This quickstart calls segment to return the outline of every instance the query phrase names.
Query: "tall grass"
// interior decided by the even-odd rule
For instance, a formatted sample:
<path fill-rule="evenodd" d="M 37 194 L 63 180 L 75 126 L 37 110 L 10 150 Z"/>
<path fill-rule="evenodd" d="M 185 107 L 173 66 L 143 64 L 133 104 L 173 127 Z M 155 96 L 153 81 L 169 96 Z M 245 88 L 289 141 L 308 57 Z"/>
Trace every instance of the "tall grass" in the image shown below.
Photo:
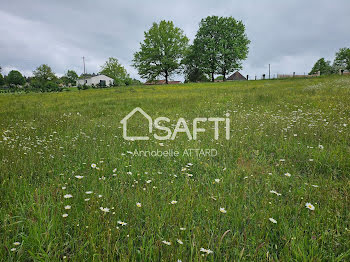
<path fill-rule="evenodd" d="M 350 199 L 350 141 L 350 77 L 329 77 L 306 79 L 213 83 L 164 86 L 122 87 L 98 90 L 73 91 L 54 94 L 0 94 L 0 171 L 0 241 L 0 257 L 4 261 L 178 261 L 346 261 L 350 259 Z M 127 141 L 123 139 L 120 120 L 137 105 L 153 117 L 165 116 L 173 120 L 167 125 L 173 129 L 178 118 L 185 117 L 192 131 L 192 119 L 196 117 L 224 117 L 227 112 L 231 120 L 231 138 L 227 141 L 221 133 L 218 140 L 214 140 L 212 125 L 205 123 L 207 133 L 199 133 L 199 140 L 189 141 L 185 134 L 179 134 L 175 140 L 158 141 L 153 138 L 147 141 Z M 135 150 L 172 150 L 180 151 L 179 157 L 139 157 L 132 154 Z M 217 157 L 181 155 L 185 149 L 217 149 Z M 148 123 L 140 117 L 130 124 L 133 133 L 144 135 Z M 311 203 L 316 209 L 308 210 L 305 203 Z"/>

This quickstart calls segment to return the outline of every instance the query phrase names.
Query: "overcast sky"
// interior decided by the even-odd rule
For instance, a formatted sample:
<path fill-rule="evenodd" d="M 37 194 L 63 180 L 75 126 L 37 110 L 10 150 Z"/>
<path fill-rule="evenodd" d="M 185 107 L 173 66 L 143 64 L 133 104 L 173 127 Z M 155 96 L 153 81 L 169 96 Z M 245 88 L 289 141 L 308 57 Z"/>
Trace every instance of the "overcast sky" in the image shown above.
<path fill-rule="evenodd" d="M 244 22 L 248 37 L 251 41 L 248 58 L 244 63 L 243 74 L 253 76 L 268 73 L 268 64 L 271 64 L 271 74 L 282 73 L 308 73 L 316 60 L 322 57 L 333 61 L 335 52 L 342 47 L 350 47 L 350 35 L 349 31 L 350 19 L 350 0 L 302 0 L 283 1 L 279 0 L 222 0 L 218 1 L 208 0 L 193 1 L 189 0 L 151 0 L 131 0 L 127 1 L 115 0 L 69 0 L 52 1 L 48 0 L 2 0 L 0 4 L 0 65 L 6 75 L 11 69 L 16 69 L 28 76 L 39 65 L 44 63 L 49 64 L 57 75 L 62 75 L 69 69 L 73 69 L 79 74 L 83 73 L 82 56 L 86 57 L 87 73 L 98 72 L 101 66 L 108 57 L 116 57 L 124 65 L 131 76 L 140 79 L 135 69 L 131 66 L 134 52 L 138 50 L 139 44 L 143 39 L 143 32 L 149 29 L 154 21 L 172 20 L 176 26 L 181 27 L 192 42 L 201 19 L 210 15 L 231 16 Z"/>

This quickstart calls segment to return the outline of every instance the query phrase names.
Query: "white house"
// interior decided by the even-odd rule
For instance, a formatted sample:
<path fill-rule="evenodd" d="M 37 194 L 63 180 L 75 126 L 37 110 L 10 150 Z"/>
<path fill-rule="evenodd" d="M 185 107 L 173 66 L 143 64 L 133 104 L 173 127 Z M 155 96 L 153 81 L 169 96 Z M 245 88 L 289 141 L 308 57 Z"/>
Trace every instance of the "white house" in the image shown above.
<path fill-rule="evenodd" d="M 105 75 L 100 74 L 102 75 L 90 76 L 86 77 L 82 79 L 78 79 L 76 82 L 77 87 L 78 86 L 87 85 L 91 86 L 92 85 L 98 86 L 96 85 L 109 86 L 113 85 L 114 80 L 111 78 Z"/>

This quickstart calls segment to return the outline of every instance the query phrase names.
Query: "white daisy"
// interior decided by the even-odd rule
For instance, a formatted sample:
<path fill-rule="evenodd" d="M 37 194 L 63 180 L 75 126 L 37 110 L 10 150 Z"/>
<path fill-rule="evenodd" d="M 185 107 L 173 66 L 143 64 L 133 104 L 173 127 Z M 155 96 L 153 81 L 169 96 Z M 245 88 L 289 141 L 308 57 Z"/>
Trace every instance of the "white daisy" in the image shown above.
<path fill-rule="evenodd" d="M 291 177 L 291 174 L 287 172 L 288 173 L 283 174 L 286 175 L 284 176 Z"/>
<path fill-rule="evenodd" d="M 72 198 L 73 196 L 71 194 L 68 194 L 64 195 L 64 198 L 69 199 L 67 198 Z"/>
<path fill-rule="evenodd" d="M 209 249 L 200 248 L 200 251 L 205 253 L 209 254 L 213 253 L 213 251 Z"/>
<path fill-rule="evenodd" d="M 315 208 L 311 203 L 307 203 L 305 204 L 306 208 L 307 208 L 311 210 L 315 210 Z"/>
<path fill-rule="evenodd" d="M 140 208 L 142 206 L 141 203 L 137 202 L 139 203 L 136 203 L 136 206 Z"/>
<path fill-rule="evenodd" d="M 273 218 L 269 218 L 269 219 L 272 223 L 276 224 L 278 222 Z"/>
<path fill-rule="evenodd" d="M 78 176 L 74 176 L 78 179 L 81 179 L 85 176 L 76 175 Z"/>
<path fill-rule="evenodd" d="M 71 209 L 71 206 L 70 205 L 66 205 L 64 208 L 67 210 Z"/>
<path fill-rule="evenodd" d="M 84 193 L 88 194 L 92 194 L 94 192 L 92 191 L 87 191 Z"/>
<path fill-rule="evenodd" d="M 169 246 L 171 245 L 171 242 L 169 242 L 164 240 L 161 242 Z"/>
<path fill-rule="evenodd" d="M 183 243 L 184 242 L 179 239 L 177 239 L 177 242 L 182 245 Z"/>
<path fill-rule="evenodd" d="M 92 169 L 93 168 L 96 168 L 97 167 L 96 164 L 92 163 L 94 164 L 91 164 Z"/>
<path fill-rule="evenodd" d="M 123 226 L 126 226 L 128 224 L 126 223 L 121 221 L 117 221 L 117 223 Z"/>
<path fill-rule="evenodd" d="M 100 206 L 100 210 L 106 213 L 110 211 L 110 209 L 106 207 L 105 208 L 101 207 Z"/>
<path fill-rule="evenodd" d="M 64 218 L 68 217 L 68 214 L 63 214 L 62 217 Z"/>
<path fill-rule="evenodd" d="M 172 205 L 173 203 L 173 205 L 177 203 L 177 201 L 176 200 L 172 200 L 171 203 Z"/>
<path fill-rule="evenodd" d="M 221 207 L 220 210 L 221 213 L 227 213 L 227 211 L 225 210 L 226 209 Z"/>
<path fill-rule="evenodd" d="M 13 245 L 18 246 L 20 245 L 20 242 L 14 242 Z"/>

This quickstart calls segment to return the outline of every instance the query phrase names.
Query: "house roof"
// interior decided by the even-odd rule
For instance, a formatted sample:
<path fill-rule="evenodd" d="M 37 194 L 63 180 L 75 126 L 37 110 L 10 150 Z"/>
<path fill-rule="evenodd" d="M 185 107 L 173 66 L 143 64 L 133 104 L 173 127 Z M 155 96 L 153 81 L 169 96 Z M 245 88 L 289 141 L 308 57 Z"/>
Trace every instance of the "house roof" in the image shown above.
<path fill-rule="evenodd" d="M 232 75 L 227 78 L 227 80 L 247 80 L 242 74 L 237 71 L 238 72 L 233 73 Z"/>

